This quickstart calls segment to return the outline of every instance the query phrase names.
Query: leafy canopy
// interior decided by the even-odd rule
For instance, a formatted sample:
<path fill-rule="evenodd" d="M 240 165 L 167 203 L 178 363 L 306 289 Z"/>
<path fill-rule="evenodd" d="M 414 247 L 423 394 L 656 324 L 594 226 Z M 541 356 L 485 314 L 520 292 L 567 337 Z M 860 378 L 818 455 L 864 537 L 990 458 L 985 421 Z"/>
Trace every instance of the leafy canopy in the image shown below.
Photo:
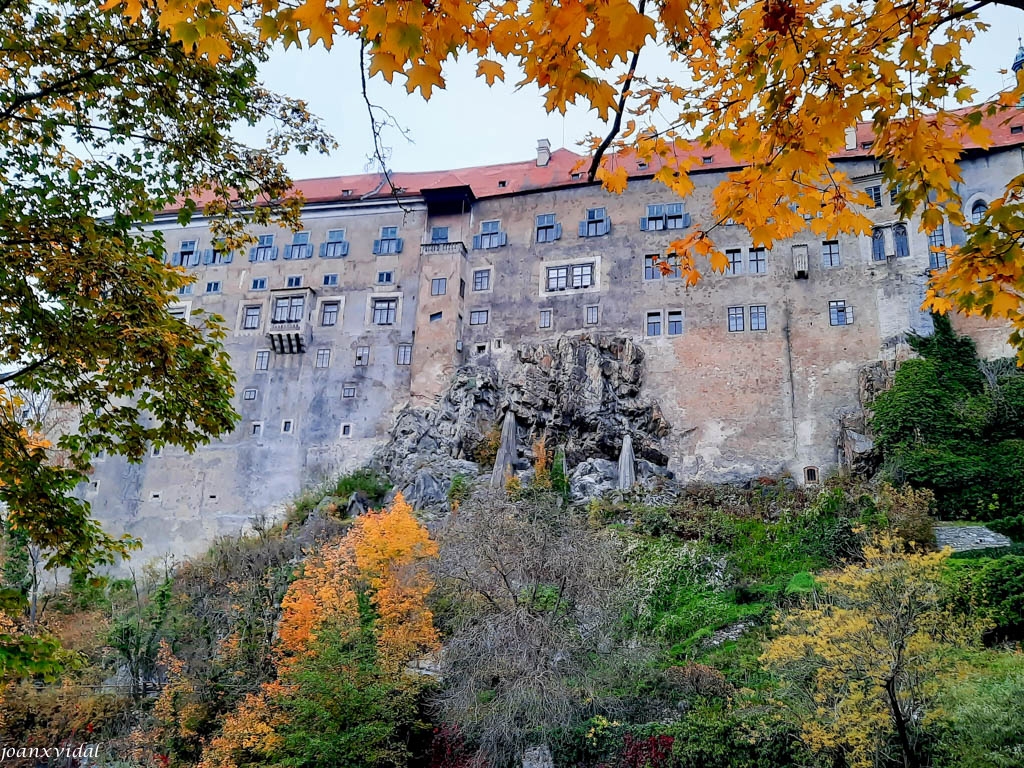
<path fill-rule="evenodd" d="M 670 246 L 690 284 L 700 279 L 696 257 L 706 257 L 713 269 L 724 270 L 728 261 L 714 240 L 713 229 L 728 219 L 748 228 L 755 243 L 768 247 L 806 227 L 822 236 L 868 231 L 870 223 L 861 207 L 870 201 L 833 162 L 846 148 L 846 129 L 868 116 L 883 180 L 894 190 L 900 218 L 920 214 L 921 229 L 931 232 L 945 220 L 967 231 L 966 245 L 949 249 L 949 270 L 935 276 L 926 302 L 938 311 L 959 310 L 1012 321 L 1014 342 L 1024 349 L 1024 254 L 1017 236 L 1024 228 L 1024 175 L 1011 180 L 979 226 L 968 224 L 961 208 L 958 161 L 965 141 L 988 148 L 992 136 L 982 120 L 1018 103 L 1024 83 L 982 107 L 957 110 L 978 95 L 966 82 L 963 46 L 986 28 L 974 13 L 981 6 L 963 0 L 832 2 L 821 0 L 660 0 L 567 0 L 559 3 L 440 0 L 347 0 L 331 5 L 322 0 L 153 0 L 107 0 L 105 7 L 122 7 L 128 18 L 156 23 L 209 61 L 230 58 L 225 41 L 240 28 L 290 44 L 331 45 L 336 36 L 359 37 L 370 50 L 369 74 L 400 81 L 426 98 L 445 85 L 444 66 L 463 52 L 478 57 L 477 74 L 491 84 L 513 70 L 542 91 L 549 112 L 582 102 L 614 125 L 605 140 L 593 139 L 596 157 L 591 173 L 610 191 L 621 192 L 627 184 L 627 169 L 613 148 L 650 163 L 657 179 L 682 196 L 694 189 L 689 171 L 708 147 L 724 147 L 738 165 L 715 189 L 713 220 Z M 655 47 L 669 50 L 674 70 L 656 78 L 636 73 L 643 50 Z"/>

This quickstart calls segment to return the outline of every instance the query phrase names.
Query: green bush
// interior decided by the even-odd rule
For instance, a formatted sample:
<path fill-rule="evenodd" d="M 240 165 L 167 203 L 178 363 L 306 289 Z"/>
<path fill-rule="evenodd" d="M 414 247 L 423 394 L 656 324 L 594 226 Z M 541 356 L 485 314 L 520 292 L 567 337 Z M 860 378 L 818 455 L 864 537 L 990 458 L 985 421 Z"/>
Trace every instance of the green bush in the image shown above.
<path fill-rule="evenodd" d="M 1024 515 L 1019 515 L 1014 517 L 1007 517 L 989 521 L 986 525 L 992 530 L 1006 536 L 1016 542 L 1024 542 Z"/>
<path fill-rule="evenodd" d="M 947 589 L 954 605 L 963 612 L 976 611 L 994 623 L 988 639 L 998 641 L 1024 639 L 1024 555 L 1008 555 L 993 559 L 951 560 L 947 566 Z"/>

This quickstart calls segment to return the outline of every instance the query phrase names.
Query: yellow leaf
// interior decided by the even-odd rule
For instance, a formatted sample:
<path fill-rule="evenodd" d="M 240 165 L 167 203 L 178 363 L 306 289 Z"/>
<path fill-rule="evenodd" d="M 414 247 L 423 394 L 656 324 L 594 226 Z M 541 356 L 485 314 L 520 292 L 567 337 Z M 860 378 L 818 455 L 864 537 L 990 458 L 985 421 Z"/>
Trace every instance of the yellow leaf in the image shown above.
<path fill-rule="evenodd" d="M 616 194 L 620 194 L 625 191 L 628 183 L 628 174 L 626 169 L 622 165 L 610 171 L 606 166 L 602 165 L 598 170 L 595 177 L 601 182 L 604 189 L 609 192 Z"/>
<path fill-rule="evenodd" d="M 504 80 L 504 70 L 500 63 L 486 59 L 479 62 L 477 68 L 477 76 L 486 78 L 488 86 L 494 85 L 495 80 Z"/>
<path fill-rule="evenodd" d="M 425 101 L 429 99 L 435 86 L 444 88 L 444 81 L 440 73 L 440 68 L 421 64 L 414 64 L 405 73 L 407 77 L 406 89 L 411 94 L 418 88 Z"/>

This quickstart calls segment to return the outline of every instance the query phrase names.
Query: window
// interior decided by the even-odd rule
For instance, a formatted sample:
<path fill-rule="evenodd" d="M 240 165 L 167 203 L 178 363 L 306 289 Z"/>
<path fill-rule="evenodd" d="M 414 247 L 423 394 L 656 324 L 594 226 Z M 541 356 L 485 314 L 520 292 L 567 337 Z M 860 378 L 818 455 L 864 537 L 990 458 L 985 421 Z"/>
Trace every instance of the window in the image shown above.
<path fill-rule="evenodd" d="M 293 420 L 283 420 L 282 425 L 281 432 L 287 434 L 293 431 Z"/>
<path fill-rule="evenodd" d="M 689 226 L 690 218 L 688 214 L 684 213 L 683 204 L 679 203 L 672 204 L 647 205 L 647 216 L 640 219 L 640 230 L 651 231 L 681 229 Z"/>
<path fill-rule="evenodd" d="M 181 287 L 177 290 L 178 295 L 185 296 L 192 295 L 194 287 L 191 283 Z"/>
<path fill-rule="evenodd" d="M 948 265 L 947 255 L 941 251 L 932 250 L 932 249 L 945 247 L 945 242 L 943 225 L 941 225 L 928 235 L 929 249 L 929 267 L 932 269 L 945 269 Z"/>
<path fill-rule="evenodd" d="M 431 296 L 438 296 L 446 294 L 447 278 L 433 278 L 431 281 Z"/>
<path fill-rule="evenodd" d="M 200 259 L 200 254 L 197 248 L 197 240 L 185 240 L 180 243 L 180 251 L 172 255 L 171 264 L 175 266 L 181 266 L 186 267 L 199 265 Z"/>
<path fill-rule="evenodd" d="M 256 400 L 258 392 L 256 388 L 246 388 L 243 392 L 243 401 L 252 401 Z"/>
<path fill-rule="evenodd" d="M 355 366 L 367 366 L 369 362 L 370 348 L 367 346 L 357 346 L 356 351 Z"/>
<path fill-rule="evenodd" d="M 667 335 L 681 335 L 683 332 L 683 312 L 680 310 L 670 310 L 667 314 Z"/>
<path fill-rule="evenodd" d="M 269 364 L 270 352 L 265 350 L 257 351 L 255 358 L 255 364 L 254 369 L 260 371 L 268 370 Z"/>
<path fill-rule="evenodd" d="M 573 265 L 571 269 L 572 281 L 572 288 L 576 289 L 592 287 L 593 282 L 593 263 Z"/>
<path fill-rule="evenodd" d="M 447 243 L 449 235 L 448 236 L 449 228 L 446 226 L 434 226 L 431 231 L 431 243 Z"/>
<path fill-rule="evenodd" d="M 550 309 L 540 309 L 539 327 L 542 329 L 546 329 L 551 328 L 552 324 L 553 311 Z"/>
<path fill-rule="evenodd" d="M 804 477 L 805 483 L 812 484 L 818 483 L 819 479 L 819 473 L 817 468 L 812 466 L 804 467 Z"/>
<path fill-rule="evenodd" d="M 294 323 L 299 322 L 303 319 L 305 299 L 303 296 L 293 296 L 289 297 L 279 297 L 275 299 L 272 319 L 272 323 Z"/>
<path fill-rule="evenodd" d="M 872 234 L 872 259 L 875 261 L 886 261 L 886 255 L 884 228 L 874 228 Z"/>
<path fill-rule="evenodd" d="M 154 457 L 160 457 L 162 454 L 162 446 L 153 446 L 151 450 L 151 455 Z"/>
<path fill-rule="evenodd" d="M 551 267 L 547 268 L 547 291 L 563 291 L 568 287 L 569 271 L 569 266 L 562 267 Z"/>
<path fill-rule="evenodd" d="M 899 187 L 897 186 L 889 189 L 889 204 L 894 207 L 897 203 L 897 197 L 899 193 Z"/>
<path fill-rule="evenodd" d="M 334 229 L 327 232 L 327 241 L 320 246 L 320 256 L 324 258 L 341 258 L 348 255 L 349 245 L 345 240 L 345 229 Z"/>
<path fill-rule="evenodd" d="M 1010 133 L 1013 135 L 1024 133 L 1024 126 L 1016 125 L 1018 126 L 1010 126 Z"/>
<path fill-rule="evenodd" d="M 326 287 L 337 287 L 339 282 L 337 273 L 331 273 L 323 275 L 323 285 Z"/>
<path fill-rule="evenodd" d="M 434 322 L 442 320 L 443 312 L 436 312 L 429 315 L 429 322 Z"/>
<path fill-rule="evenodd" d="M 536 242 L 541 243 L 554 241 L 561 238 L 561 225 L 557 223 L 555 214 L 542 214 L 536 216 Z"/>
<path fill-rule="evenodd" d="M 470 312 L 470 326 L 488 324 L 489 310 L 474 310 Z"/>
<path fill-rule="evenodd" d="M 474 248 L 481 249 L 497 248 L 506 244 L 507 240 L 505 233 L 500 231 L 500 220 L 490 220 L 481 222 L 481 230 L 480 234 L 474 236 Z"/>
<path fill-rule="evenodd" d="M 660 311 L 649 311 L 646 315 L 646 336 L 651 337 L 661 336 L 662 315 Z"/>
<path fill-rule="evenodd" d="M 766 305 L 754 305 L 749 308 L 750 322 L 750 331 L 763 331 L 767 329 L 766 310 Z"/>
<path fill-rule="evenodd" d="M 263 426 L 261 422 L 252 422 L 251 427 L 251 435 L 257 437 L 262 435 L 262 426 Z"/>
<path fill-rule="evenodd" d="M 590 325 L 597 325 L 599 321 L 599 307 L 595 305 L 586 307 L 585 324 Z"/>
<path fill-rule="evenodd" d="M 187 308 L 184 306 L 176 306 L 168 308 L 168 313 L 174 318 L 182 322 L 187 324 L 188 320 Z"/>
<path fill-rule="evenodd" d="M 840 266 L 840 258 L 839 245 L 838 241 L 824 241 L 822 244 L 822 262 L 824 267 L 836 267 Z"/>
<path fill-rule="evenodd" d="M 987 204 L 983 201 L 978 200 L 972 206 L 970 216 L 970 220 L 973 225 L 979 225 L 987 210 Z"/>
<path fill-rule="evenodd" d="M 728 332 L 741 332 L 745 330 L 745 316 L 743 307 L 730 307 L 727 309 L 728 321 Z"/>
<path fill-rule="evenodd" d="M 380 238 L 374 241 L 373 253 L 378 255 L 382 254 L 401 253 L 403 240 L 397 236 L 398 228 L 394 227 L 382 227 L 381 230 Z"/>
<path fill-rule="evenodd" d="M 655 255 L 649 255 L 644 257 L 644 280 L 647 281 L 656 280 L 660 279 L 661 275 L 660 269 L 657 265 L 660 260 L 660 257 Z"/>
<path fill-rule="evenodd" d="M 583 178 L 583 174 L 580 172 L 575 172 L 571 173 L 571 179 L 575 181 L 581 180 Z"/>
<path fill-rule="evenodd" d="M 396 321 L 398 298 L 372 299 L 372 322 L 374 325 L 387 326 L 394 325 Z"/>
<path fill-rule="evenodd" d="M 351 436 L 352 432 L 352 424 L 343 424 L 341 430 L 341 434 L 343 437 L 347 437 Z"/>
<path fill-rule="evenodd" d="M 882 202 L 881 191 L 881 185 L 874 185 L 865 188 L 865 191 L 871 201 L 871 207 L 877 208 L 881 207 Z"/>
<path fill-rule="evenodd" d="M 356 395 L 356 385 L 353 383 L 347 383 L 343 385 L 342 392 L 342 398 L 354 398 Z"/>
<path fill-rule="evenodd" d="M 261 306 L 246 306 L 244 309 L 243 328 L 248 330 L 257 329 L 260 327 L 261 314 Z"/>
<path fill-rule="evenodd" d="M 763 248 L 751 248 L 749 251 L 748 265 L 750 274 L 766 274 L 766 250 Z"/>
<path fill-rule="evenodd" d="M 220 293 L 221 289 L 221 285 L 220 281 L 211 281 L 206 283 L 206 293 L 211 294 Z"/>
<path fill-rule="evenodd" d="M 729 262 L 726 271 L 726 275 L 733 276 L 742 274 L 744 270 L 744 263 L 742 249 L 727 249 L 725 254 Z"/>
<path fill-rule="evenodd" d="M 301 287 L 302 283 L 302 276 L 292 276 L 286 277 L 286 288 L 296 288 Z"/>
<path fill-rule="evenodd" d="M 466 284 L 465 280 L 460 278 L 459 287 L 459 294 L 460 298 L 465 298 Z"/>
<path fill-rule="evenodd" d="M 394 275 L 393 271 L 379 271 L 377 274 L 377 284 L 392 284 L 394 281 Z"/>
<path fill-rule="evenodd" d="M 712 164 L 714 160 L 713 156 L 703 156 L 702 159 L 702 164 L 707 165 L 708 165 Z"/>
<path fill-rule="evenodd" d="M 251 285 L 251 290 L 255 291 L 266 290 L 267 288 L 267 278 L 263 277 L 258 278 L 253 278 Z"/>
<path fill-rule="evenodd" d="M 491 276 L 491 269 L 480 269 L 473 272 L 473 291 L 477 292 L 490 290 Z"/>
<path fill-rule="evenodd" d="M 271 234 L 259 236 L 257 245 L 250 249 L 250 261 L 254 262 L 272 260 L 276 259 L 277 255 L 277 249 L 273 246 L 274 236 Z"/>
<path fill-rule="evenodd" d="M 906 224 L 898 223 L 892 226 L 892 231 L 896 257 L 899 258 L 908 257 L 910 254 L 908 232 Z"/>
<path fill-rule="evenodd" d="M 399 344 L 397 350 L 396 361 L 397 365 L 410 365 L 412 358 L 412 344 Z"/>
<path fill-rule="evenodd" d="M 583 237 L 592 237 L 605 235 L 610 232 L 610 221 L 607 216 L 606 209 L 602 208 L 596 208 L 588 209 L 586 213 L 586 219 L 579 224 L 579 235 Z"/>
<path fill-rule="evenodd" d="M 838 301 L 830 301 L 829 305 L 830 325 L 835 326 L 847 325 L 853 323 L 853 317 L 852 308 L 847 305 L 845 301 L 840 300 Z"/>
<path fill-rule="evenodd" d="M 325 368 L 329 367 L 330 361 L 330 349 L 322 348 L 317 350 L 315 366 L 317 368 Z"/>
<path fill-rule="evenodd" d="M 284 258 L 289 259 L 308 259 L 312 257 L 312 246 L 310 243 L 310 236 L 309 232 L 298 232 L 293 235 L 293 240 L 291 244 L 285 247 Z"/>
<path fill-rule="evenodd" d="M 321 326 L 336 326 L 340 308 L 340 302 L 324 302 L 321 307 Z"/>

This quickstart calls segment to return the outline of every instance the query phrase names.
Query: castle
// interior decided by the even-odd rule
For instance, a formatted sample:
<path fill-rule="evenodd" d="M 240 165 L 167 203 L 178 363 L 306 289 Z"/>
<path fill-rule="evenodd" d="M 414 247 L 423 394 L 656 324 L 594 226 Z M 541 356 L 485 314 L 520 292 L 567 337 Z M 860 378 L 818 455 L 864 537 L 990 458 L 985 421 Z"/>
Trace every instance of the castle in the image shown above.
<path fill-rule="evenodd" d="M 392 174 L 394 192 L 377 173 L 297 182 L 306 200 L 301 233 L 271 228 L 252 230 L 258 241 L 246 254 L 218 251 L 202 217 L 181 228 L 171 212 L 152 225 L 163 232 L 171 261 L 195 274 L 195 282 L 177 295 L 174 310 L 185 322 L 195 308 L 223 315 L 229 328 L 226 344 L 237 374 L 235 407 L 242 417 L 233 433 L 194 453 L 166 447 L 135 466 L 115 457 L 100 459 L 85 492 L 98 519 L 113 533 L 129 532 L 146 542 L 145 555 L 195 552 L 220 533 L 236 532 L 253 514 L 277 509 L 308 483 L 361 466 L 381 444 L 403 406 L 433 404 L 459 366 L 484 357 L 500 370 L 516 364 L 517 347 L 588 332 L 631 339 L 644 349 L 645 386 L 674 429 L 661 446 L 679 479 L 719 480 L 787 472 L 801 482 L 815 482 L 840 461 L 837 439 L 841 418 L 858 411 L 858 373 L 864 366 L 903 355 L 906 331 L 930 332 L 931 317 L 920 310 L 929 271 L 945 267 L 931 245 L 960 244 L 964 233 L 948 224 L 926 238 L 917 220 L 899 221 L 871 150 L 870 124 L 848 130 L 846 150 L 835 161 L 871 197 L 872 236 L 821 240 L 807 230 L 769 250 L 754 247 L 745 228 L 726 224 L 713 234 L 731 261 L 726 275 L 710 272 L 692 289 L 653 263 L 691 225 L 710 222 L 713 188 L 735 164 L 725 150 L 705 151 L 692 174 L 695 192 L 681 200 L 652 179 L 654 169 L 633 161 L 626 193 L 613 196 L 587 180 L 581 156 L 541 141 L 530 161 L 442 172 Z M 1012 111 L 987 121 L 996 141 L 988 150 L 968 145 L 961 162 L 963 210 L 978 217 L 1009 179 L 1024 171 L 1024 112 Z M 974 337 L 984 357 L 1008 356 L 1007 329 L 957 317 L 954 325 Z"/>

